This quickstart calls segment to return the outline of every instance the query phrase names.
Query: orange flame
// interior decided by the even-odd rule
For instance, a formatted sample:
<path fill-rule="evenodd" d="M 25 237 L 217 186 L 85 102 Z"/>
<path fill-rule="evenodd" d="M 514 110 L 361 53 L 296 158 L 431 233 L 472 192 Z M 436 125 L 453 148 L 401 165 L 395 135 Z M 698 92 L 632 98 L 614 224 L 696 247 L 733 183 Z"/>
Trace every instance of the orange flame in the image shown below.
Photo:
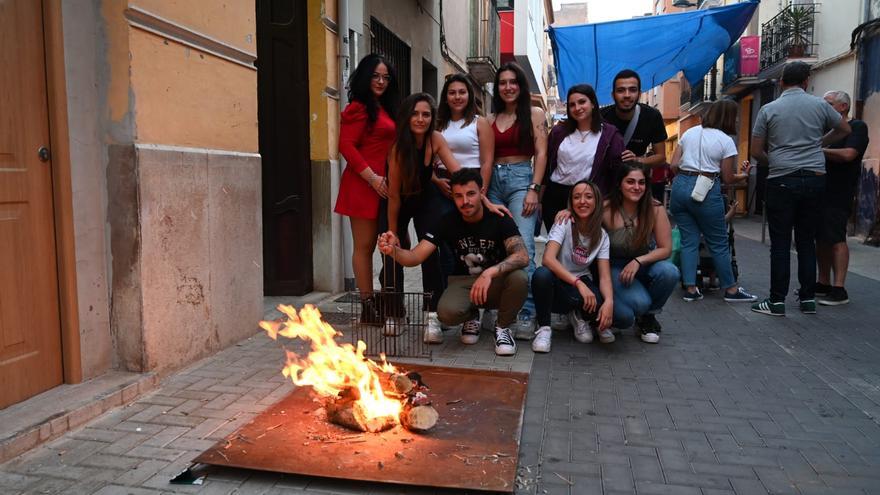
<path fill-rule="evenodd" d="M 282 371 L 283 376 L 290 378 L 298 386 L 308 385 L 321 395 L 335 397 L 343 390 L 352 387 L 360 392 L 360 401 L 369 419 L 387 416 L 397 418 L 402 406 L 400 401 L 384 396 L 378 372 L 396 372 L 395 367 L 386 362 L 383 354 L 381 365 L 365 357 L 366 345 L 363 341 L 357 341 L 357 347 L 347 343 L 337 344 L 334 338 L 343 335 L 321 319 L 320 311 L 312 305 L 305 305 L 298 313 L 292 306 L 280 305 L 276 308 L 288 317 L 286 321 L 261 321 L 259 325 L 274 341 L 280 336 L 293 339 L 297 338 L 310 342 L 311 350 L 305 359 L 290 351 L 286 351 L 287 362 Z"/>

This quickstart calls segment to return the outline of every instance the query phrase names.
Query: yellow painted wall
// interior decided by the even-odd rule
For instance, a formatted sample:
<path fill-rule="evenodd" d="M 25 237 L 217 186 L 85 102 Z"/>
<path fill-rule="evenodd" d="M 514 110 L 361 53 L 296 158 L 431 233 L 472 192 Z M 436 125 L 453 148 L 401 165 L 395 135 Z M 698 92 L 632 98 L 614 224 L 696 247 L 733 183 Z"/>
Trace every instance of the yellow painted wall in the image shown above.
<path fill-rule="evenodd" d="M 340 91 L 338 80 L 338 36 L 323 23 L 325 18 L 332 22 L 336 22 L 335 2 L 322 0 L 308 0 L 307 10 L 308 20 L 308 42 L 310 135 L 311 139 L 310 156 L 311 160 L 320 160 L 337 159 L 338 117 L 340 111 L 338 100 L 327 95 L 326 89 L 330 88 Z"/>
<path fill-rule="evenodd" d="M 219 1 L 215 0 L 131 0 L 128 5 L 148 11 L 157 16 L 191 29 L 211 38 L 256 55 L 256 32 L 255 15 L 256 3 L 252 0 Z"/>
<path fill-rule="evenodd" d="M 257 75 L 256 71 L 133 27 L 130 31 L 131 87 L 135 104 L 136 142 L 253 152 L 258 151 L 257 116 Z"/>

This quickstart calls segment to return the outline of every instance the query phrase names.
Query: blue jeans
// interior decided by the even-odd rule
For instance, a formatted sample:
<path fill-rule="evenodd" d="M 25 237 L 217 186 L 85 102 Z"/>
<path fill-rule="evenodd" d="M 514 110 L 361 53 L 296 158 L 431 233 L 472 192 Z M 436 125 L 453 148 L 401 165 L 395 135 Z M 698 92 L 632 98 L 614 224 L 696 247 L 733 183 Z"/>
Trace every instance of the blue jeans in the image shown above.
<path fill-rule="evenodd" d="M 490 186 L 487 194 L 489 199 L 492 203 L 504 205 L 510 210 L 527 249 L 529 261 L 526 271 L 530 281 L 536 269 L 534 258 L 535 254 L 534 229 L 540 214 L 536 211 L 527 217 L 523 217 L 523 203 L 532 180 L 532 170 L 530 161 L 507 164 L 495 164 Z M 521 318 L 531 318 L 535 313 L 535 304 L 531 289 L 521 312 Z"/>
<path fill-rule="evenodd" d="M 680 175 L 675 176 L 672 186 L 670 202 L 670 209 L 681 234 L 681 273 L 683 283 L 687 286 L 696 285 L 696 273 L 699 260 L 699 246 L 701 233 L 712 258 L 721 288 L 727 289 L 734 286 L 736 282 L 732 269 L 730 247 L 728 241 L 728 229 L 724 218 L 726 210 L 725 200 L 720 190 L 720 180 L 716 180 L 712 188 L 702 202 L 694 201 L 691 196 L 697 176 Z"/>
<path fill-rule="evenodd" d="M 647 314 L 654 314 L 659 313 L 679 281 L 680 274 L 678 268 L 670 262 L 665 260 L 656 262 L 640 268 L 629 286 L 624 286 L 618 278 L 622 268 L 632 260 L 628 259 L 614 259 L 611 263 L 611 274 L 614 296 L 613 319 L 613 325 L 618 328 L 629 328 L 634 324 L 635 318 Z"/>
<path fill-rule="evenodd" d="M 821 204 L 825 187 L 825 177 L 807 172 L 801 172 L 781 177 L 768 179 L 766 187 L 766 200 L 765 204 L 771 244 L 771 268 L 770 301 L 775 302 L 783 302 L 789 290 L 790 276 L 790 251 L 793 228 L 798 261 L 799 299 L 805 300 L 814 298 L 816 278 L 816 257 L 815 242 L 816 226 L 820 220 Z"/>
<path fill-rule="evenodd" d="M 582 309 L 584 302 L 577 288 L 561 280 L 548 268 L 542 266 L 537 268 L 532 279 L 532 286 L 536 311 L 536 319 L 538 327 L 550 325 L 551 312 L 562 314 L 566 314 L 574 309 L 581 311 L 583 319 L 594 319 L 596 315 L 586 315 Z M 598 287 L 587 274 L 580 278 L 596 296 L 597 302 L 597 308 L 602 305 L 603 300 Z"/>

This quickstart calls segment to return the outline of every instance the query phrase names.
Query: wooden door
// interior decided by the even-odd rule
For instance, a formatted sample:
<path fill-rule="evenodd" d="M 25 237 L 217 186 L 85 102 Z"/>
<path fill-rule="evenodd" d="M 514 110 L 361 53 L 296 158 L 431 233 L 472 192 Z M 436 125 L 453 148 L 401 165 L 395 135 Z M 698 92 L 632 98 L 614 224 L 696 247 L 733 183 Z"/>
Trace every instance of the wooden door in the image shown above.
<path fill-rule="evenodd" d="M 302 295 L 312 290 L 313 284 L 311 182 L 309 146 L 309 96 L 307 51 L 308 47 L 307 34 L 306 1 L 298 0 L 256 0 L 257 37 L 258 117 L 259 149 L 262 159 L 264 282 L 264 295 Z"/>
<path fill-rule="evenodd" d="M 51 160 L 40 158 L 38 149 L 49 146 L 47 91 L 41 2 L 32 0 L 2 0 L 0 4 L 0 136 L 0 409 L 25 399 L 62 383 L 61 342 L 55 243 Z"/>

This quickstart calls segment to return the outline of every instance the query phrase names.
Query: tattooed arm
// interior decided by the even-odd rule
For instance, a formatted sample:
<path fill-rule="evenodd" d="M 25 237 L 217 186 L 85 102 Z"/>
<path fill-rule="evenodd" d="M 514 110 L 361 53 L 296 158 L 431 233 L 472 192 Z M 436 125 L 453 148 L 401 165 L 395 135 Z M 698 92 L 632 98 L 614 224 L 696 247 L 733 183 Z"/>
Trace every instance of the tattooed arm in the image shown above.
<path fill-rule="evenodd" d="M 528 264 L 528 256 L 522 236 L 512 236 L 505 239 L 504 243 L 508 256 L 503 260 L 497 264 L 484 270 L 471 287 L 470 298 L 473 303 L 477 305 L 485 304 L 492 279 L 515 270 L 525 268 Z"/>
<path fill-rule="evenodd" d="M 505 248 L 508 255 L 506 258 L 493 267 L 495 271 L 493 278 L 499 275 L 505 274 L 514 270 L 524 268 L 528 265 L 528 254 L 523 240 L 521 236 L 514 236 L 507 238 L 504 242 Z"/>

